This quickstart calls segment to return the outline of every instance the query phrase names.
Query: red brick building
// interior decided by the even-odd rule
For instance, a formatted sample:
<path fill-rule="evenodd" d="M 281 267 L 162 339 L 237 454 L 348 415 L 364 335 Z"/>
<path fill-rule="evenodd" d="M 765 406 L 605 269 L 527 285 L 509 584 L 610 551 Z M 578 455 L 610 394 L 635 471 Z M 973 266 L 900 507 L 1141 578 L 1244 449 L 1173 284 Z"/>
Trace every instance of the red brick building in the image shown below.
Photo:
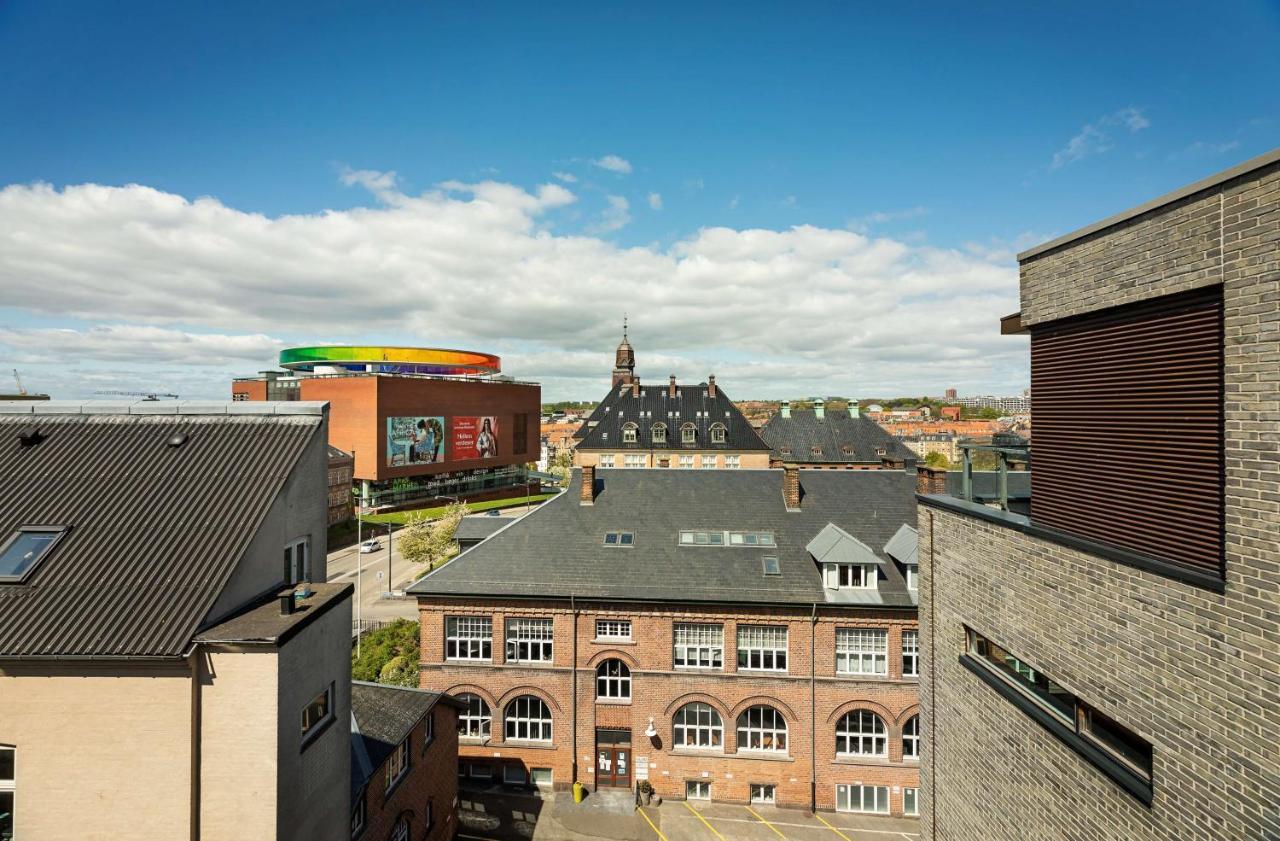
<path fill-rule="evenodd" d="M 410 688 L 352 681 L 351 814 L 351 841 L 449 841 L 459 828 L 456 812 L 457 784 L 456 770 L 458 702 L 447 695 Z"/>
<path fill-rule="evenodd" d="M 577 471 L 568 491 L 416 583 L 422 630 L 421 686 L 455 695 L 466 707 L 460 718 L 460 773 L 471 778 L 567 788 L 575 779 L 590 787 L 631 787 L 646 778 L 663 797 L 900 814 L 915 812 L 918 740 L 914 471 L 726 471 L 598 470 Z"/>

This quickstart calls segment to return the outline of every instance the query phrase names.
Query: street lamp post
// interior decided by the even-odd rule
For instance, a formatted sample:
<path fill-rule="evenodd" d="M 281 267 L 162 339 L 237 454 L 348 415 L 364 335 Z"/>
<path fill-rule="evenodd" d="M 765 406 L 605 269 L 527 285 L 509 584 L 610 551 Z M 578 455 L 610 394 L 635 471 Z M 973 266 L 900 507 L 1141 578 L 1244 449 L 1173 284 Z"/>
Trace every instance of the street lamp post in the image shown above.
<path fill-rule="evenodd" d="M 357 661 L 360 657 L 362 632 L 361 621 L 362 613 L 361 608 L 362 584 L 362 560 L 360 556 L 362 547 L 362 534 L 361 530 L 362 520 L 363 485 L 361 485 L 361 493 L 358 499 L 355 513 L 357 521 L 357 553 L 356 557 L 357 569 L 357 577 L 356 600 Z M 354 474 L 356 451 L 353 447 L 352 453 L 353 461 L 353 474 L 352 479 L 354 484 L 355 478 Z"/>

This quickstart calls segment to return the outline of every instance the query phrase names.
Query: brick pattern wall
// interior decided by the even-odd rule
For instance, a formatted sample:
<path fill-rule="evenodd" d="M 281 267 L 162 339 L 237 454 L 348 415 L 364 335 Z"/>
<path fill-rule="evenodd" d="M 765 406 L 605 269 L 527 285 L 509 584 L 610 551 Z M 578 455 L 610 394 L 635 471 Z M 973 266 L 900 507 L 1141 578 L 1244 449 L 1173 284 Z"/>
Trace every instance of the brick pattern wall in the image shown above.
<path fill-rule="evenodd" d="M 387 795 L 386 763 L 376 769 L 365 790 L 366 814 L 365 830 L 352 841 L 381 841 L 390 835 L 400 817 L 408 818 L 413 841 L 450 841 L 458 829 L 456 810 L 457 786 L 456 762 L 457 748 L 457 710 L 449 704 L 438 704 L 430 711 L 432 739 L 427 740 L 428 726 L 426 717 L 416 725 L 410 735 L 410 770 Z M 428 826 L 426 816 L 428 802 L 431 806 L 432 823 Z"/>
<path fill-rule="evenodd" d="M 463 739 L 458 752 L 463 760 L 490 763 L 499 777 L 505 764 L 551 769 L 557 789 L 571 785 L 575 754 L 580 782 L 595 787 L 595 728 L 631 729 L 633 760 L 647 760 L 650 781 L 661 796 L 683 798 L 687 779 L 711 781 L 714 801 L 747 802 L 751 783 L 774 783 L 779 806 L 809 807 L 812 762 L 810 721 L 817 721 L 818 807 L 834 809 L 836 784 L 889 785 L 892 813 L 902 813 L 902 788 L 918 786 L 918 764 L 902 759 L 901 727 L 918 712 L 916 679 L 902 677 L 901 634 L 916 627 L 915 611 L 820 610 L 811 648 L 809 609 L 684 609 L 669 605 L 580 604 L 577 619 L 577 744 L 574 752 L 573 703 L 575 617 L 564 602 L 449 602 L 421 599 L 422 687 L 455 694 L 470 693 L 483 697 L 494 714 L 488 742 Z M 835 676 L 835 636 L 838 626 L 887 630 L 889 674 L 881 678 Z M 738 671 L 736 645 L 738 624 L 785 626 L 788 630 L 788 671 L 783 674 Z M 890 755 L 885 759 L 836 759 L 835 723 L 846 711 L 872 709 L 885 720 Z M 779 757 L 737 754 L 736 724 L 739 713 L 756 703 L 772 705 L 787 718 L 788 751 Z M 725 643 L 723 671 L 675 669 L 673 662 L 673 625 L 677 622 L 722 624 Z M 506 664 L 503 637 L 507 618 L 553 618 L 555 625 L 554 663 L 549 666 Z M 554 716 L 551 746 L 513 745 L 503 739 L 502 711 L 512 699 L 526 693 L 544 699 Z M 446 616 L 492 616 L 494 632 L 493 663 L 475 664 L 444 661 Z M 673 716 L 680 707 L 695 700 L 708 703 L 719 712 L 725 733 L 722 750 L 673 748 Z M 632 672 L 631 700 L 625 703 L 595 700 L 596 666 L 610 657 L 624 661 Z M 631 619 L 631 642 L 596 641 L 595 619 Z M 815 715 L 811 716 L 810 653 L 816 651 Z M 652 741 L 643 735 L 651 717 L 658 734 Z"/>
<path fill-rule="evenodd" d="M 1280 683 L 1280 625 L 1276 610 L 1280 581 L 1280 261 L 1280 167 L 1274 166 L 1205 195 L 1024 265 L 1024 320 L 1040 321 L 1214 282 L 1225 284 L 1226 592 L 1218 595 L 958 514 L 927 508 L 921 511 L 921 621 L 924 646 L 922 825 L 925 839 L 1280 839 Z M 958 663 L 966 622 L 1154 744 L 1154 803 L 1146 808 L 988 688 Z M 1047 263 L 1061 266 L 1056 276 L 1045 272 Z"/>

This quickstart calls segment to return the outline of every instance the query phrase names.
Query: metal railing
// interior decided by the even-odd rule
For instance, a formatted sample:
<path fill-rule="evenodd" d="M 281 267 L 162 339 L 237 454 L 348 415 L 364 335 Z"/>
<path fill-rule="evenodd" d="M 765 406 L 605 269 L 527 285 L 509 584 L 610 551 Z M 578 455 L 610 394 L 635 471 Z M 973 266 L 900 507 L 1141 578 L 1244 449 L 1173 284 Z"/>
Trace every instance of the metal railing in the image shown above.
<path fill-rule="evenodd" d="M 1004 437 L 999 434 L 992 437 L 991 443 L 962 442 L 958 445 L 962 454 L 961 498 L 967 501 L 974 501 L 973 471 L 973 452 L 993 452 L 997 459 L 997 496 L 1000 509 L 1006 512 L 1010 511 L 1008 481 L 1008 473 L 1012 465 L 1020 465 L 1022 470 L 1029 470 L 1031 460 L 1029 444 L 1019 436 Z"/>

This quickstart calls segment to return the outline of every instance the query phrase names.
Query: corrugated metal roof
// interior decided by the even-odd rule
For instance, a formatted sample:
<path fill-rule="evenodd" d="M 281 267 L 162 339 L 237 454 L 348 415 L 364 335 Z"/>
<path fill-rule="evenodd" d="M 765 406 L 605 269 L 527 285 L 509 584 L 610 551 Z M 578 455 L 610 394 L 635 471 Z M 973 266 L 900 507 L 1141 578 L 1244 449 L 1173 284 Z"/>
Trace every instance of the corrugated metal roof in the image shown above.
<path fill-rule="evenodd" d="M 174 656 L 185 652 L 309 440 L 321 426 L 322 414 L 129 414 L 113 414 L 0 414 L 0 535 L 6 536 L 23 524 L 64 525 L 71 530 L 23 583 L 0 585 L 0 656 Z M 18 437 L 38 427 L 45 440 L 24 448 Z M 187 435 L 180 447 L 167 442 L 177 432 Z"/>

